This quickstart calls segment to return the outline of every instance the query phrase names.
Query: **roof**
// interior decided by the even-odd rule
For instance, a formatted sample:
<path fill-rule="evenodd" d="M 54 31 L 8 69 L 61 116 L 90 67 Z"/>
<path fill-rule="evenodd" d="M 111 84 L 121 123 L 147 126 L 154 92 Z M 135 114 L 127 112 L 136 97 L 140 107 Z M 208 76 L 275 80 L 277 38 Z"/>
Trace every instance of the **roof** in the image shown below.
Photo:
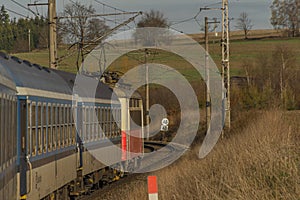
<path fill-rule="evenodd" d="M 72 91 L 66 82 L 58 75 L 54 72 L 49 70 L 49 69 L 36 64 L 33 64 L 28 61 L 19 59 L 19 58 L 13 56 L 9 56 L 2 53 L 0 55 L 0 65 L 2 70 L 0 71 L 2 76 L 8 76 L 14 83 L 18 87 L 22 87 L 48 91 L 61 93 L 68 94 L 72 94 Z"/>
<path fill-rule="evenodd" d="M 72 96 L 75 84 L 76 92 L 80 97 L 86 97 L 104 99 L 111 99 L 116 100 L 116 95 L 112 95 L 113 91 L 109 86 L 95 79 L 83 74 L 78 75 L 71 73 L 54 69 L 47 68 L 36 64 L 33 64 L 28 61 L 19 59 L 19 58 L 2 53 L 0 53 L 0 85 L 2 80 L 9 80 L 11 87 L 18 91 L 18 88 L 28 88 L 71 95 Z M 4 86 L 8 84 L 3 83 Z"/>
<path fill-rule="evenodd" d="M 12 78 L 6 68 L 1 65 L 1 62 L 0 65 L 0 91 L 4 91 L 7 92 L 7 90 L 14 90 L 14 91 L 16 90 L 16 86 Z M 5 53 L 0 52 L 0 57 L 4 58 L 5 59 L 9 58 L 4 54 Z"/>

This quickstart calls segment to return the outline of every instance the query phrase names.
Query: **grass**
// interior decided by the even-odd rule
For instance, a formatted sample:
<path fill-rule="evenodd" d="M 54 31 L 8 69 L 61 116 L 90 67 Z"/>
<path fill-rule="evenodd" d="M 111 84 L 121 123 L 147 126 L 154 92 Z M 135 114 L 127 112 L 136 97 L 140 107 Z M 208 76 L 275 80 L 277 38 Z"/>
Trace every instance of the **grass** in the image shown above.
<path fill-rule="evenodd" d="M 159 199 L 167 200 L 172 199 L 176 200 L 195 199 L 266 199 L 282 199 L 299 200 L 300 194 L 300 115 L 299 111 L 290 112 L 276 111 L 254 111 L 244 112 L 233 110 L 233 125 L 230 134 L 226 135 L 224 139 L 220 141 L 211 153 L 205 159 L 199 160 L 197 156 L 199 145 L 194 147 L 176 163 L 162 170 L 150 174 L 158 176 L 159 184 Z M 230 46 L 231 56 L 231 76 L 244 75 L 243 65 L 247 62 L 254 62 L 264 56 L 269 57 L 279 45 L 285 45 L 297 55 L 300 55 L 300 38 L 285 39 L 280 38 L 273 39 L 267 38 L 272 34 L 266 33 L 259 39 L 242 40 L 242 35 L 237 32 Z M 160 52 L 154 56 L 148 58 L 149 61 L 167 64 L 177 69 L 188 78 L 196 89 L 198 97 L 204 106 L 203 82 L 196 84 L 197 76 L 191 66 L 180 57 L 171 55 L 166 52 Z M 113 194 L 109 191 L 100 194 L 99 199 L 127 199 L 134 200 L 147 199 L 146 175 L 143 178 L 115 188 Z M 129 56 L 124 56 L 114 62 L 111 66 L 113 70 L 124 72 L 144 62 L 143 52 Z M 48 66 L 48 57 L 47 50 L 15 55 L 42 65 Z M 210 43 L 210 53 L 216 64 L 220 67 L 221 54 L 220 43 Z M 76 57 L 72 56 L 63 62 L 59 69 L 76 72 Z M 172 95 L 166 92 L 162 95 L 154 86 L 151 90 L 151 96 L 160 97 L 161 102 L 165 102 L 164 99 L 171 99 Z M 300 57 L 296 56 L 296 67 L 300 68 Z M 60 55 L 65 51 L 60 50 Z M 172 107 L 176 103 L 172 102 Z"/>
<path fill-rule="evenodd" d="M 237 118 L 238 126 L 234 127 L 230 134 L 220 141 L 211 153 L 205 158 L 201 160 L 197 157 L 199 146 L 193 149 L 182 158 L 174 164 L 166 168 L 150 174 L 158 176 L 159 194 L 159 199 L 166 200 L 214 199 L 218 200 L 247 199 L 258 199 L 262 200 L 279 199 L 299 200 L 300 194 L 300 134 L 300 128 L 299 124 L 300 118 L 300 111 L 294 112 L 268 111 L 261 111 L 253 113 L 241 113 L 239 118 Z M 147 193 L 146 176 L 141 180 L 134 181 L 122 186 L 115 188 L 114 193 L 102 193 L 98 199 L 127 199 L 134 200 L 147 199 Z M 239 123 L 243 121 L 243 126 Z"/>
<path fill-rule="evenodd" d="M 293 51 L 296 55 L 300 55 L 300 38 L 291 38 L 287 39 L 283 38 L 259 38 L 259 34 L 265 35 L 276 34 L 272 32 L 267 32 L 255 31 L 254 35 L 256 39 L 245 40 L 235 37 L 236 39 L 231 41 L 230 46 L 230 54 L 231 76 L 244 76 L 245 74 L 243 67 L 245 62 L 252 62 L 258 59 L 261 55 L 270 56 L 278 45 L 284 45 Z M 194 73 L 190 71 L 191 66 L 181 58 L 177 56 L 159 52 L 158 54 L 148 58 L 148 62 L 157 62 L 163 64 L 167 64 L 176 69 L 180 69 L 183 74 L 187 74 L 191 80 L 195 79 Z M 144 57 L 142 52 L 136 55 L 133 55 L 129 58 L 122 57 L 112 64 L 112 68 L 122 72 L 126 71 L 132 67 L 144 63 Z M 15 54 L 16 56 L 44 66 L 48 66 L 48 52 L 46 49 L 25 53 Z M 219 42 L 215 43 L 210 43 L 209 50 L 211 56 L 218 67 L 221 68 L 221 50 Z M 76 54 L 64 60 L 59 66 L 59 69 L 71 72 L 76 72 Z M 65 55 L 66 51 L 62 47 L 59 51 L 59 56 Z M 300 57 L 296 56 L 296 66 L 300 68 Z"/>

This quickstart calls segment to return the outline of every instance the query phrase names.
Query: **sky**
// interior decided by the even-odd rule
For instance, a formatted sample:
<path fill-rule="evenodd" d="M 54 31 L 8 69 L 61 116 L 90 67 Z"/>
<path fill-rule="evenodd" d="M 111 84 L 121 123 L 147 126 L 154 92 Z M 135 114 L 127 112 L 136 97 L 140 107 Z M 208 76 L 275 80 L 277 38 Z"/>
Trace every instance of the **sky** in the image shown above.
<path fill-rule="evenodd" d="M 201 11 L 199 15 L 197 15 L 201 7 L 205 7 L 207 6 L 215 8 L 221 8 L 221 1 L 216 0 L 138 0 L 76 0 L 86 5 L 92 5 L 96 9 L 97 13 L 113 13 L 115 10 L 95 2 L 99 1 L 108 5 L 114 7 L 127 11 L 148 11 L 152 9 L 161 11 L 171 24 L 175 24 L 171 26 L 171 27 L 184 33 L 196 33 L 200 32 L 204 17 L 215 18 L 213 17 L 221 18 L 221 11 Z M 234 19 L 230 22 L 231 30 L 236 30 L 235 24 L 241 12 L 246 12 L 253 25 L 253 29 L 271 29 L 272 27 L 269 20 L 271 15 L 270 6 L 273 0 L 229 0 L 229 16 Z M 0 0 L 0 5 L 3 5 L 7 8 L 25 16 L 33 16 L 33 14 L 10 0 Z M 75 0 L 57 0 L 57 12 L 62 13 L 64 6 L 75 1 Z M 47 15 L 47 6 L 40 6 L 38 7 L 31 7 L 32 10 L 40 14 Z M 27 3 L 33 3 L 37 0 L 13 0 L 27 7 Z M 179 22 L 196 17 L 197 21 L 193 19 L 180 23 Z M 16 17 L 18 16 L 10 12 L 9 13 L 11 17 Z M 44 3 L 48 0 L 41 0 L 37 3 Z M 123 16 L 123 20 L 127 17 Z"/>

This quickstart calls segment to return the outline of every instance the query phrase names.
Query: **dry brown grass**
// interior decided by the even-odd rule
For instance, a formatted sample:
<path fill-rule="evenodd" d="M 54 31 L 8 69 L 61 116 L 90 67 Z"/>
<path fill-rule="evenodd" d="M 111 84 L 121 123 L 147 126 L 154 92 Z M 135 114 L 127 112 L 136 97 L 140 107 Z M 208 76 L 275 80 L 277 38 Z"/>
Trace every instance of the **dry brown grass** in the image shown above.
<path fill-rule="evenodd" d="M 245 124 L 244 128 L 239 127 L 232 130 L 231 135 L 220 141 L 213 151 L 204 159 L 200 160 L 197 156 L 199 147 L 192 150 L 181 159 L 174 164 L 165 169 L 150 174 L 158 175 L 159 187 L 159 199 L 165 200 L 213 199 L 280 199 L 299 200 L 300 194 L 300 135 L 300 115 L 299 111 L 295 112 L 284 113 L 280 111 L 264 111 L 246 116 L 252 116 L 251 118 L 243 116 L 248 120 L 243 120 Z M 101 195 L 100 199 L 126 199 L 135 200 L 147 199 L 146 177 L 141 180 L 134 181 L 122 186 L 112 193 L 105 193 Z"/>

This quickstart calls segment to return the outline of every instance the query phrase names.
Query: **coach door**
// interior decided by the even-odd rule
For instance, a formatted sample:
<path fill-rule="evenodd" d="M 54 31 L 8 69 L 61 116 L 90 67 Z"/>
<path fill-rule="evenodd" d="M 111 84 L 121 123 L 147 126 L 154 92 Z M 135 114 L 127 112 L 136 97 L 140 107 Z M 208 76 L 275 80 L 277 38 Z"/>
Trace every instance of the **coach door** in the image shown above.
<path fill-rule="evenodd" d="M 27 131 L 26 122 L 27 111 L 26 108 L 26 100 L 19 100 L 18 105 L 18 117 L 17 121 L 18 121 L 17 125 L 18 129 L 18 149 L 20 166 L 20 195 L 21 197 L 27 194 L 28 190 L 27 189 L 27 180 L 26 173 L 27 169 L 26 152 L 26 129 Z"/>

